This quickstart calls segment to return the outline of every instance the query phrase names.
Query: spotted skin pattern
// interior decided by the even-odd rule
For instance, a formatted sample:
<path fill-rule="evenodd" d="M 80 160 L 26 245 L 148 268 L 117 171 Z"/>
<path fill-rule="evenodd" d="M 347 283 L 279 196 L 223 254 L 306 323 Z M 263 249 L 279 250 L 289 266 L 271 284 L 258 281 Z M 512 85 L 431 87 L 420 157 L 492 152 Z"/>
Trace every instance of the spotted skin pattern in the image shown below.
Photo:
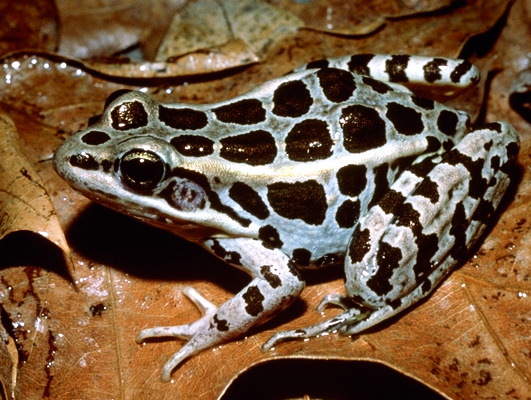
<path fill-rule="evenodd" d="M 327 295 L 320 308 L 332 303 L 344 309 L 341 315 L 308 328 L 277 333 L 262 347 L 269 350 L 280 340 L 314 336 L 334 330 L 347 335 L 360 332 L 398 313 L 430 293 L 464 256 L 490 221 L 509 184 L 511 169 L 518 153 L 518 136 L 509 124 L 498 122 L 472 129 L 465 113 L 416 95 L 401 84 L 422 85 L 456 95 L 478 82 L 478 70 L 466 61 L 437 58 L 365 54 L 313 62 L 234 99 L 210 105 L 160 104 L 142 93 L 128 92 L 111 101 L 98 123 L 70 137 L 56 152 L 54 162 L 57 172 L 76 189 L 88 197 L 114 209 L 173 232 L 204 247 L 225 262 L 247 272 L 253 280 L 219 308 L 188 287 L 184 292 L 205 315 L 197 321 L 186 325 L 145 329 L 136 336 L 139 343 L 150 337 L 177 337 L 188 342 L 163 366 L 162 379 L 168 381 L 174 368 L 194 354 L 240 335 L 289 305 L 303 291 L 304 281 L 298 270 L 344 263 L 347 295 Z"/>

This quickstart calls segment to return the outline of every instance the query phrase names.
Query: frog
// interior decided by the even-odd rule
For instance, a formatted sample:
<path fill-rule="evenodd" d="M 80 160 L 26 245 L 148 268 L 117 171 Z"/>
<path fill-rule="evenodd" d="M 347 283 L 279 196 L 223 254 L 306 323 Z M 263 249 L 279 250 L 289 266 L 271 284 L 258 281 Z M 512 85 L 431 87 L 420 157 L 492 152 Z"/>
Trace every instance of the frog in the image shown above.
<path fill-rule="evenodd" d="M 54 153 L 54 166 L 58 174 L 83 195 L 114 210 L 169 231 L 197 245 L 251 276 L 248 284 L 219 307 L 188 286 L 182 292 L 203 314 L 197 321 L 181 325 L 150 327 L 139 332 L 135 341 L 164 337 L 181 339 L 185 344 L 162 366 L 161 379 L 168 382 L 177 367 L 200 352 L 244 335 L 252 328 L 267 321 L 298 299 L 305 286 L 305 269 L 319 269 L 339 264 L 344 266 L 345 294 L 327 294 L 317 308 L 339 307 L 339 313 L 312 326 L 275 333 L 261 348 L 267 352 L 283 341 L 314 337 L 332 332 L 354 337 L 413 306 L 432 292 L 465 259 L 488 225 L 495 222 L 498 206 L 512 180 L 519 144 L 518 134 L 509 123 L 497 122 L 473 126 L 467 113 L 416 93 L 409 88 L 424 87 L 435 93 L 457 96 L 479 83 L 479 70 L 466 60 L 412 55 L 360 54 L 313 61 L 234 98 L 210 104 L 160 103 L 141 91 L 131 91 L 111 97 L 99 121 L 67 138 Z"/>

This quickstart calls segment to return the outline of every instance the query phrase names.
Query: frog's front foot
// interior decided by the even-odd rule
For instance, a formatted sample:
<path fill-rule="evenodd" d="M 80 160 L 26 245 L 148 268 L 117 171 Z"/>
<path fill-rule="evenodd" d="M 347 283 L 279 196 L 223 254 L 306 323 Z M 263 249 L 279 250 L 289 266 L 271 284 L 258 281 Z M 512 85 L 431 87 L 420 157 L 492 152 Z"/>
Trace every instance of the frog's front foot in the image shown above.
<path fill-rule="evenodd" d="M 192 323 L 180 325 L 163 327 L 163 326 L 146 329 L 139 332 L 135 339 L 137 343 L 141 343 L 146 339 L 160 337 L 176 337 L 180 339 L 189 340 L 199 331 L 205 326 L 217 310 L 217 307 L 202 296 L 194 289 L 190 287 L 183 288 L 183 293 L 193 302 L 203 315 L 200 319 Z"/>
<path fill-rule="evenodd" d="M 173 355 L 163 367 L 161 379 L 168 382 L 173 370 L 186 359 L 207 349 L 225 342 L 246 332 L 258 322 L 263 322 L 290 304 L 300 293 L 304 286 L 304 282 L 293 267 L 289 258 L 280 250 L 267 248 L 258 240 L 243 238 L 219 238 L 205 241 L 204 245 L 228 262 L 232 262 L 240 268 L 248 272 L 253 278 L 251 282 L 233 297 L 217 308 L 193 289 L 187 287 L 183 293 L 203 312 L 204 316 L 193 323 L 169 327 L 158 327 L 142 330 L 136 338 L 138 343 L 147 338 L 158 337 L 175 337 L 189 341 L 178 352 Z"/>
<path fill-rule="evenodd" d="M 200 319 L 192 323 L 173 326 L 163 326 L 146 329 L 139 332 L 135 339 L 137 343 L 141 343 L 145 340 L 150 338 L 167 337 L 174 337 L 185 340 L 189 340 L 189 342 L 173 355 L 163 367 L 161 378 L 165 382 L 169 381 L 172 371 L 176 367 L 186 359 L 204 349 L 194 338 L 199 333 L 203 332 L 208 329 L 209 322 L 216 312 L 218 308 L 202 296 L 194 289 L 190 287 L 185 287 L 183 292 L 199 309 L 203 315 Z"/>

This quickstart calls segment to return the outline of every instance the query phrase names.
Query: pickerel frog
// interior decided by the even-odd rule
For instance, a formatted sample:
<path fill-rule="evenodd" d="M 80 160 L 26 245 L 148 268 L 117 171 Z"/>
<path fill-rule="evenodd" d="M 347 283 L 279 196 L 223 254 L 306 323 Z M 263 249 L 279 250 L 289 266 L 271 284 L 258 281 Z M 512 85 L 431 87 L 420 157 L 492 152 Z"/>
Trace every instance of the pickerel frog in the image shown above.
<path fill-rule="evenodd" d="M 127 92 L 110 103 L 98 123 L 70 137 L 56 152 L 54 161 L 57 172 L 74 188 L 95 201 L 195 242 L 230 264 L 248 273 L 253 280 L 231 299 L 217 308 L 192 288 L 185 289 L 185 293 L 205 315 L 196 322 L 184 325 L 146 329 L 137 334 L 137 343 L 151 337 L 175 337 L 188 341 L 163 367 L 162 380 L 169 381 L 172 371 L 190 356 L 235 337 L 267 319 L 297 299 L 305 284 L 299 270 L 344 263 L 347 295 L 330 294 L 323 299 L 320 309 L 331 303 L 344 309 L 338 316 L 306 328 L 277 333 L 262 347 L 269 350 L 279 341 L 292 338 L 308 338 L 333 330 L 345 335 L 354 335 L 406 309 L 430 293 L 467 253 L 491 219 L 510 182 L 510 171 L 518 152 L 518 137 L 512 126 L 499 121 L 472 130 L 467 114 L 414 94 L 400 83 L 418 84 L 456 93 L 478 83 L 478 70 L 467 61 L 437 58 L 364 54 L 314 62 L 233 99 L 213 104 L 162 104 L 139 92 Z"/>

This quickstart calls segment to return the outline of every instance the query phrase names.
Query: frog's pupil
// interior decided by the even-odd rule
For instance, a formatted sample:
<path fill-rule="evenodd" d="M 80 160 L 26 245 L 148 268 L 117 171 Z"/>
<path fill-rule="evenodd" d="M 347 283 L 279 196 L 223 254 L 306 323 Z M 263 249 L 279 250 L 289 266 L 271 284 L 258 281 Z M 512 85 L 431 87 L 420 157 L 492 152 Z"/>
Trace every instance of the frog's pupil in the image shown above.
<path fill-rule="evenodd" d="M 164 164 L 160 158 L 154 153 L 142 150 L 133 150 L 123 155 L 120 167 L 123 181 L 131 188 L 140 191 L 148 191 L 154 189 L 160 182 L 164 178 L 165 170 Z"/>

